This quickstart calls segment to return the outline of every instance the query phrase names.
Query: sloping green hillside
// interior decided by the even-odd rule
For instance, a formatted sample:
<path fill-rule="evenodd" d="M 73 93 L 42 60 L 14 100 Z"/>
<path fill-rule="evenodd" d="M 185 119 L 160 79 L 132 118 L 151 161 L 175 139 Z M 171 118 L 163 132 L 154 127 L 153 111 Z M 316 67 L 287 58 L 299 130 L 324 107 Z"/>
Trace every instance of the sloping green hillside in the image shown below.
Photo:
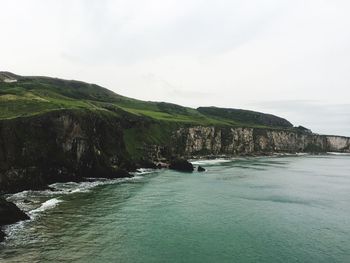
<path fill-rule="evenodd" d="M 285 119 L 278 117 L 274 115 L 257 112 L 248 110 L 236 109 L 225 108 L 209 107 L 199 107 L 197 110 L 201 113 L 208 116 L 212 117 L 216 117 L 226 119 L 231 119 L 240 122 L 252 125 L 259 125 L 277 127 L 294 127 L 291 123 Z"/>
<path fill-rule="evenodd" d="M 169 103 L 159 102 L 147 102 L 125 97 L 97 85 L 77 81 L 60 79 L 45 77 L 23 77 L 7 72 L 0 72 L 0 119 L 9 119 L 19 117 L 35 115 L 55 110 L 66 109 L 81 109 L 95 111 L 100 111 L 118 116 L 123 115 L 135 115 L 153 119 L 159 121 L 206 125 L 223 125 L 238 126 L 261 127 L 277 127 L 287 128 L 293 126 L 287 121 L 278 117 L 261 113 L 253 113 L 249 111 L 239 110 L 232 110 L 216 108 L 202 108 L 194 109 Z"/>

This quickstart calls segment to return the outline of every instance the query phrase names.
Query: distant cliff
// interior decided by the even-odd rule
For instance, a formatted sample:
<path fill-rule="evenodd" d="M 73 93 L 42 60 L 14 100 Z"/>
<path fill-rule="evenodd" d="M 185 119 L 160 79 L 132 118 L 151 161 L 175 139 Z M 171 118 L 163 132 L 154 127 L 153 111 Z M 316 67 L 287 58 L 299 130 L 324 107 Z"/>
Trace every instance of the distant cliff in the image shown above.
<path fill-rule="evenodd" d="M 285 153 L 308 152 L 314 153 L 319 152 L 350 152 L 350 138 L 346 137 L 336 136 L 320 135 L 299 131 L 297 129 L 291 130 L 283 130 L 256 128 L 249 128 L 209 127 L 195 126 L 197 127 L 182 128 L 176 131 L 173 138 L 175 147 L 174 150 L 177 154 L 188 156 L 205 155 L 242 155 L 278 153 Z"/>

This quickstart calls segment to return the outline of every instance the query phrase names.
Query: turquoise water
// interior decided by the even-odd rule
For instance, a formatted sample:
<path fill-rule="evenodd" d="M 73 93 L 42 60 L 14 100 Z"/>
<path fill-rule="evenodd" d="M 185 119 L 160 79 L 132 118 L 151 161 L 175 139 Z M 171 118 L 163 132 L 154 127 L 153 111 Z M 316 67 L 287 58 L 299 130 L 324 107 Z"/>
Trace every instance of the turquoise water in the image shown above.
<path fill-rule="evenodd" d="M 285 157 L 241 158 L 230 161 L 202 161 L 201 164 L 209 170 L 204 173 L 187 174 L 166 170 L 136 176 L 132 180 L 110 182 L 77 184 L 55 184 L 60 191 L 56 193 L 42 192 L 24 192 L 9 198 L 28 210 L 33 219 L 27 222 L 9 227 L 6 231 L 10 234 L 8 240 L 0 246 L 0 262 L 270 262 L 350 262 L 350 156 L 342 155 L 329 155 L 325 156 L 297 156 Z"/>

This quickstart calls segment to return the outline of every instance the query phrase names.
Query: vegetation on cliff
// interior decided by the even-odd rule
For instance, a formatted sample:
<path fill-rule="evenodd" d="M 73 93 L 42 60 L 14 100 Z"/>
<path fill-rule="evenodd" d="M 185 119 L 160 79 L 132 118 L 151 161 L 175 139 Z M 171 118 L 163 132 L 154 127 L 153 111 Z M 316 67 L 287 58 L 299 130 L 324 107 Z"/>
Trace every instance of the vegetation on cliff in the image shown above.
<path fill-rule="evenodd" d="M 293 127 L 289 122 L 281 118 L 271 115 L 243 110 L 224 109 L 216 108 L 207 108 L 203 107 L 196 109 L 181 106 L 169 103 L 159 102 L 150 102 L 142 101 L 125 97 L 97 85 L 77 81 L 43 77 L 23 77 L 7 72 L 0 72 L 0 119 L 6 119 L 36 115 L 55 110 L 72 109 L 82 109 L 96 112 L 105 112 L 117 116 L 128 116 L 133 115 L 160 121 L 172 122 L 184 124 L 244 126 L 251 127 Z"/>
<path fill-rule="evenodd" d="M 211 107 L 199 107 L 197 110 L 201 113 L 207 116 L 216 117 L 218 118 L 231 120 L 250 126 L 254 127 L 258 125 L 264 126 L 275 127 L 282 127 L 289 128 L 294 126 L 290 122 L 285 119 L 269 114 L 262 113 L 253 111 L 238 109 L 223 108 Z"/>
<path fill-rule="evenodd" d="M 77 115 L 85 116 L 90 114 L 94 116 L 100 115 L 102 119 L 113 118 L 125 124 L 123 128 L 123 137 L 128 152 L 132 158 L 140 158 L 142 154 L 139 150 L 140 145 L 145 142 L 151 144 L 161 144 L 168 141 L 172 131 L 177 127 L 195 125 L 209 126 L 248 127 L 272 128 L 277 129 L 293 127 L 288 121 L 278 117 L 266 114 L 242 110 L 235 110 L 215 108 L 202 108 L 194 109 L 164 102 L 147 102 L 125 97 L 97 85 L 78 81 L 44 77 L 24 77 L 8 72 L 0 72 L 0 120 L 9 120 L 19 118 L 30 118 L 56 111 L 69 111 Z M 17 135 L 21 137 L 22 133 Z"/>
<path fill-rule="evenodd" d="M 44 77 L 23 77 L 7 72 L 0 72 L 0 192 L 14 192 L 27 189 L 41 189 L 54 182 L 65 181 L 78 181 L 86 177 L 99 177 L 112 178 L 129 176 L 128 172 L 142 166 L 153 167 L 158 164 L 165 163 L 174 158 L 222 154 L 232 155 L 262 153 L 303 151 L 307 149 L 321 151 L 334 150 L 349 151 L 350 141 L 346 138 L 330 138 L 335 148 L 331 148 L 328 138 L 314 135 L 305 128 L 295 128 L 286 120 L 276 116 L 251 111 L 205 107 L 194 109 L 173 104 L 160 102 L 147 102 L 124 97 L 95 84 Z"/>

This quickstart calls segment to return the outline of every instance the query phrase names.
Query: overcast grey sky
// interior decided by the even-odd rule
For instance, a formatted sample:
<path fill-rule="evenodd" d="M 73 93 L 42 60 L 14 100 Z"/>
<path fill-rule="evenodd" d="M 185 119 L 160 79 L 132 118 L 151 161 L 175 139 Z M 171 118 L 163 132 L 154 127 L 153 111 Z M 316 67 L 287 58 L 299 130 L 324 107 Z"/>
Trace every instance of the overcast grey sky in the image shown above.
<path fill-rule="evenodd" d="M 225 1 L 173 0 L 21 0 L 0 0 L 0 69 L 23 75 L 45 75 L 62 78 L 82 80 L 99 84 L 123 95 L 145 100 L 164 101 L 195 107 L 206 105 L 251 109 L 276 114 L 288 119 L 296 125 L 304 125 L 319 133 L 350 135 L 350 0 L 233 0 Z"/>

